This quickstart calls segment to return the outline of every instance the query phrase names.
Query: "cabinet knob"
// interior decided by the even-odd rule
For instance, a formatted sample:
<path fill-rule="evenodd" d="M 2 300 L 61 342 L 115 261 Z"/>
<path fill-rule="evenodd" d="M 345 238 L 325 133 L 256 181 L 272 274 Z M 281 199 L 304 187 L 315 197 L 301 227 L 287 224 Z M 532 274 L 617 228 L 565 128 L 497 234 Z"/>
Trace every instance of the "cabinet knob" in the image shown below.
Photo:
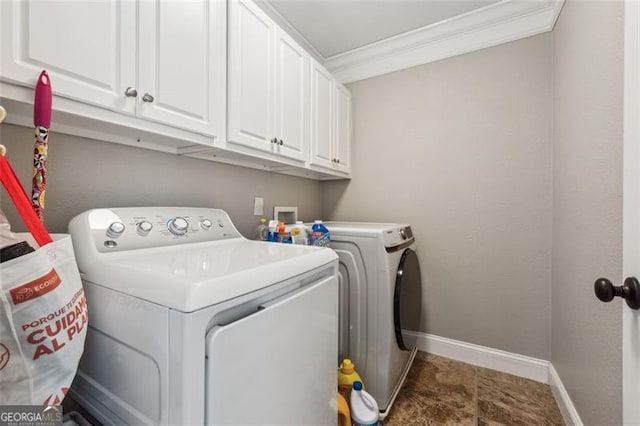
<path fill-rule="evenodd" d="M 142 98 L 143 102 L 151 103 L 154 102 L 154 97 L 148 93 L 145 93 Z"/>
<path fill-rule="evenodd" d="M 278 143 L 280 146 L 284 145 L 284 143 L 282 139 L 281 138 L 278 142 Z"/>
<path fill-rule="evenodd" d="M 278 139 L 276 138 L 272 138 L 270 142 L 273 144 L 278 144 Z"/>
<path fill-rule="evenodd" d="M 133 98 L 137 97 L 138 94 L 136 89 L 133 87 L 127 87 L 124 93 L 126 97 L 133 97 Z"/>
<path fill-rule="evenodd" d="M 336 159 L 336 163 L 340 164 L 338 163 L 340 163 L 340 159 Z"/>

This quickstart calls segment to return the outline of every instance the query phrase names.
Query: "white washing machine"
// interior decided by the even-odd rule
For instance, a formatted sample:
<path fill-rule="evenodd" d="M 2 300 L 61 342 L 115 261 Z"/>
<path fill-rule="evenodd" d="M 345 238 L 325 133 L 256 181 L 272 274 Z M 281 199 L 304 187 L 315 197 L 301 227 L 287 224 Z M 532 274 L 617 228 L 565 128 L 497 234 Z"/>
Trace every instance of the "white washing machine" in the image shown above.
<path fill-rule="evenodd" d="M 339 359 L 352 358 L 358 372 L 362 377 L 367 391 L 375 398 L 379 406 L 381 419 L 386 417 L 406 377 L 416 353 L 415 345 L 403 331 L 419 331 L 422 301 L 422 284 L 414 237 L 410 226 L 397 224 L 342 222 L 324 222 L 330 232 L 331 246 L 339 255 L 340 306 L 339 311 Z"/>
<path fill-rule="evenodd" d="M 70 394 L 100 422 L 116 424 L 336 424 L 336 367 L 338 330 L 338 302 L 337 255 L 329 249 L 251 241 L 242 237 L 223 210 L 196 208 L 141 207 L 90 210 L 74 218 L 69 227 L 88 302 L 89 324 L 86 347 Z"/>

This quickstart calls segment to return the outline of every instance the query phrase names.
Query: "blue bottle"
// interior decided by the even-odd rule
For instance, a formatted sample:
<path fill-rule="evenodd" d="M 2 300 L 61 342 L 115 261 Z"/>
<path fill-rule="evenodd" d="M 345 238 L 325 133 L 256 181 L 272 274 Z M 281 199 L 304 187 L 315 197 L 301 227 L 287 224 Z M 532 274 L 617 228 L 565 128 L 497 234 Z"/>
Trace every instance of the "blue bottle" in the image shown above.
<path fill-rule="evenodd" d="M 312 245 L 316 246 L 325 247 L 330 247 L 330 235 L 329 231 L 323 224 L 321 220 L 315 220 L 312 229 Z"/>
<path fill-rule="evenodd" d="M 267 236 L 267 241 L 270 242 L 278 242 L 278 233 L 277 228 L 278 222 L 273 220 L 272 219 L 269 223 L 268 231 Z"/>

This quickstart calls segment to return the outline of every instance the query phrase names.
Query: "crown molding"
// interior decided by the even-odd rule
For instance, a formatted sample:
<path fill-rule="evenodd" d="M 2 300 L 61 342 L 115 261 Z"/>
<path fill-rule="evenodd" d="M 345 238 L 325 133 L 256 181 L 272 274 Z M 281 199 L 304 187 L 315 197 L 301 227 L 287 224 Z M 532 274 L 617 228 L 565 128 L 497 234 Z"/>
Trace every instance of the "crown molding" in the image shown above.
<path fill-rule="evenodd" d="M 532 36 L 552 30 L 563 6 L 565 0 L 504 0 L 497 3 L 433 24 L 395 36 L 343 53 L 326 58 L 324 65 L 339 80 L 345 84 L 478 50 Z"/>

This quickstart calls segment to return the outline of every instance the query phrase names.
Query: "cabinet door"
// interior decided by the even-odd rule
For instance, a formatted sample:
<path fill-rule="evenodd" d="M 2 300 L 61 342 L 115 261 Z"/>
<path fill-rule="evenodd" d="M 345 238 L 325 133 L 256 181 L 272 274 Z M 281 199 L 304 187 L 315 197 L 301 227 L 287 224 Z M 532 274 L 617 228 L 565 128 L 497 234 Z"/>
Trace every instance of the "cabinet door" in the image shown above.
<path fill-rule="evenodd" d="M 275 23 L 253 3 L 240 0 L 229 1 L 229 25 L 228 110 L 229 114 L 228 131 L 228 142 L 242 145 L 268 152 L 272 150 L 272 140 L 275 136 L 272 126 L 273 102 L 273 51 Z"/>
<path fill-rule="evenodd" d="M 290 37 L 283 30 L 277 30 L 275 65 L 276 69 L 275 100 L 274 133 L 280 142 L 276 147 L 278 154 L 300 161 L 305 161 L 308 155 L 309 123 L 309 55 Z"/>
<path fill-rule="evenodd" d="M 312 98 L 311 125 L 311 164 L 329 168 L 333 168 L 335 157 L 333 151 L 333 127 L 334 105 L 333 101 L 334 91 L 333 77 L 321 66 L 317 62 L 313 61 L 312 70 L 312 83 L 311 94 Z"/>
<path fill-rule="evenodd" d="M 349 91 L 340 84 L 336 84 L 335 115 L 336 122 L 335 129 L 335 140 L 334 147 L 337 161 L 336 165 L 339 170 L 345 172 L 350 172 L 350 152 L 351 130 L 351 96 Z"/>
<path fill-rule="evenodd" d="M 137 106 L 137 114 L 142 117 L 206 135 L 220 137 L 226 126 L 225 114 L 226 80 L 226 2 L 201 0 L 181 2 L 163 0 L 145 0 L 139 2 L 139 76 Z"/>
<path fill-rule="evenodd" d="M 136 4 L 129 0 L 63 1 L 0 1 L 0 32 L 2 43 L 0 65 L 0 76 L 4 81 L 33 87 L 42 69 L 46 69 L 51 77 L 54 94 L 122 112 L 133 114 L 135 110 L 135 99 L 126 97 L 124 93 L 128 86 L 135 87 L 136 23 Z"/>

